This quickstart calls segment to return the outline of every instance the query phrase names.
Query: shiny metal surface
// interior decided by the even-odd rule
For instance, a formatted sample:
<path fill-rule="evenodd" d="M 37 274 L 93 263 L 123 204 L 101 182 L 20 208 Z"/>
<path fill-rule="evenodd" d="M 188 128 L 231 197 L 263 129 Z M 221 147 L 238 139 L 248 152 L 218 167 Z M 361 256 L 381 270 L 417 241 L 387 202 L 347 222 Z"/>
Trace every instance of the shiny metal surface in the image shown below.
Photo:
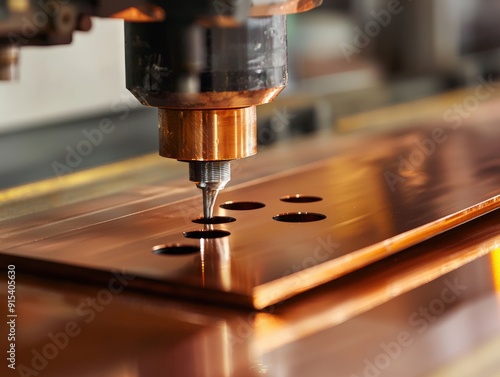
<path fill-rule="evenodd" d="M 249 211 L 237 211 L 219 208 L 214 215 L 235 217 L 235 222 L 207 226 L 230 233 L 226 238 L 206 238 L 211 233 L 194 233 L 206 236 L 200 240 L 184 238 L 183 233 L 203 230 L 203 226 L 190 222 L 200 215 L 200 204 L 181 183 L 176 183 L 163 187 L 164 182 L 155 183 L 148 189 L 139 187 L 123 191 L 124 197 L 112 196 L 57 208 L 1 222 L 1 247 L 5 260 L 14 260 L 18 257 L 31 258 L 22 260 L 24 266 L 40 273 L 59 274 L 85 280 L 100 280 L 108 270 L 122 269 L 137 277 L 131 285 L 138 288 L 173 295 L 263 308 L 374 262 L 497 208 L 500 204 L 498 150 L 500 131 L 497 126 L 498 113 L 490 110 L 498 108 L 494 100 L 482 114 L 475 114 L 475 120 L 454 129 L 442 122 L 430 123 L 427 127 L 420 125 L 390 134 L 359 136 L 338 140 L 322 135 L 309 140 L 289 144 L 260 155 L 247 164 L 242 160 L 236 168 L 242 178 L 253 167 L 253 179 L 228 189 L 220 196 L 219 204 L 230 201 L 261 202 L 265 207 Z M 325 215 L 325 219 L 313 222 L 287 223 L 274 220 L 274 216 L 291 212 L 310 212 Z M 188 255 L 158 255 L 151 251 L 157 245 L 170 245 L 174 248 L 177 244 L 198 247 L 199 253 Z M 297 194 L 319 196 L 324 200 L 308 203 L 292 203 L 280 201 L 281 196 Z"/>
<path fill-rule="evenodd" d="M 280 2 L 280 12 L 267 17 L 246 17 L 252 5 L 251 1 L 202 3 L 196 1 L 175 5 L 168 2 L 164 3 L 167 19 L 159 23 L 125 23 L 126 71 L 127 88 L 142 104 L 159 108 L 159 150 L 161 156 L 184 161 L 226 161 L 248 157 L 257 153 L 257 129 L 256 106 L 272 101 L 286 85 L 288 80 L 287 61 L 287 34 L 285 13 L 308 9 L 317 5 L 314 1 L 300 2 L 291 7 L 292 2 Z M 233 12 L 239 13 L 239 23 L 223 27 L 206 22 L 214 16 L 213 11 L 223 19 Z M 204 199 L 204 214 L 209 214 L 209 207 Z M 269 6 L 268 2 L 259 2 L 259 6 Z M 203 199 L 210 197 L 205 189 Z"/>
<path fill-rule="evenodd" d="M 257 153 L 257 127 L 256 106 L 234 109 L 188 110 L 159 109 L 159 150 L 161 156 L 186 161 L 205 161 L 230 160 L 248 157 Z"/>
<path fill-rule="evenodd" d="M 230 161 L 189 161 L 189 171 L 190 181 L 194 182 L 202 191 L 203 218 L 208 220 L 212 219 L 217 197 L 220 190 L 222 190 L 231 179 L 231 170 Z"/>
<path fill-rule="evenodd" d="M 498 348 L 500 341 L 500 294 L 497 287 L 500 281 L 500 247 L 498 214 L 491 213 L 324 286 L 259 312 L 216 307 L 137 294 L 128 288 L 135 279 L 119 272 L 108 274 L 101 285 L 82 285 L 46 277 L 34 277 L 17 265 L 17 309 L 19 313 L 16 344 L 16 370 L 2 369 L 7 377 L 35 371 L 40 377 L 85 376 L 114 377 L 155 377 L 164 370 L 168 376 L 285 376 L 290 377 L 315 376 L 368 376 L 376 374 L 393 377 L 475 376 L 494 377 L 499 369 Z M 56 338 L 60 341 L 56 357 L 47 358 Z M 0 299 L 5 302 L 7 291 L 1 290 Z M 3 274 L 0 278 L 3 285 L 6 280 Z M 0 342 L 5 349 L 5 336 Z"/>
<path fill-rule="evenodd" d="M 310 335 L 324 331 L 416 288 L 427 284 L 486 255 L 486 262 L 481 272 L 490 285 L 490 289 L 495 290 L 499 280 L 500 264 L 496 263 L 500 252 L 500 214 L 496 211 L 472 222 L 454 229 L 423 243 L 357 271 L 309 292 L 302 303 L 301 296 L 288 300 L 286 306 L 276 305 L 272 313 L 280 316 L 280 322 L 268 317 L 260 322 L 262 334 L 259 343 L 261 349 L 268 351 L 280 348 L 288 343 L 298 341 Z"/>
<path fill-rule="evenodd" d="M 126 77 L 127 87 L 138 100 L 145 105 L 163 108 L 189 110 L 241 108 L 270 102 L 288 83 L 287 64 L 287 41 L 286 16 L 279 16 L 250 18 L 239 25 L 227 28 L 202 25 L 193 22 L 200 14 L 194 15 L 195 18 L 184 18 L 178 13 L 183 10 L 189 13 L 195 9 L 174 7 L 171 14 L 172 18 L 160 23 L 125 23 L 126 54 Z M 201 7 L 208 5 L 197 3 Z"/>

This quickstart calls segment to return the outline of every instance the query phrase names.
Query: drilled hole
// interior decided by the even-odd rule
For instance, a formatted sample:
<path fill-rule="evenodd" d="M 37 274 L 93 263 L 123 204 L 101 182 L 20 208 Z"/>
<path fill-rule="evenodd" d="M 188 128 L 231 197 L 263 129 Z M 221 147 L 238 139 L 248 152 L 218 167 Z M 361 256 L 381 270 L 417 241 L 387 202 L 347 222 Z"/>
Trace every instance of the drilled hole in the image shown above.
<path fill-rule="evenodd" d="M 211 239 L 224 237 L 230 235 L 230 232 L 222 230 L 199 230 L 195 231 L 183 232 L 185 238 L 200 239 Z"/>
<path fill-rule="evenodd" d="M 158 245 L 152 248 L 155 254 L 166 255 L 184 255 L 196 253 L 200 252 L 200 246 L 189 245 L 175 244 L 168 245 L 162 244 L 164 245 Z"/>
<path fill-rule="evenodd" d="M 297 195 L 294 195 L 284 196 L 279 199 L 282 201 L 292 203 L 302 203 L 317 202 L 323 200 L 321 197 L 316 196 L 312 196 L 296 194 Z"/>
<path fill-rule="evenodd" d="M 192 222 L 200 224 L 219 224 L 228 223 L 236 221 L 236 219 L 232 217 L 226 216 L 215 216 L 211 218 L 205 218 L 203 217 L 192 220 Z"/>
<path fill-rule="evenodd" d="M 227 202 L 219 206 L 222 208 L 230 210 L 252 210 L 259 209 L 265 207 L 265 204 L 258 202 L 243 201 L 241 202 Z"/>
<path fill-rule="evenodd" d="M 305 212 L 294 212 L 290 213 L 286 213 L 277 215 L 272 218 L 277 221 L 286 222 L 292 222 L 297 223 L 310 222 L 319 221 L 325 219 L 326 217 L 325 215 L 317 213 Z"/>

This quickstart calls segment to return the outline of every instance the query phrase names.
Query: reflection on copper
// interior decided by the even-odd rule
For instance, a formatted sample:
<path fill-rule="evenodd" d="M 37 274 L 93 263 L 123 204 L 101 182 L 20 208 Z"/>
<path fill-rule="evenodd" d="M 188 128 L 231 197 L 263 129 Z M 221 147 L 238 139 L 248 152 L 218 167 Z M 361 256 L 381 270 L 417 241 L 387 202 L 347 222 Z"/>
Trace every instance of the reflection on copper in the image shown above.
<path fill-rule="evenodd" d="M 231 259 L 229 241 L 229 237 L 221 237 L 219 238 L 204 238 L 200 239 L 201 258 L 200 262 L 202 281 L 203 286 L 216 287 L 224 291 L 231 291 Z M 213 225 L 205 225 L 205 231 L 209 231 L 213 230 Z"/>
<path fill-rule="evenodd" d="M 221 360 L 222 377 L 229 377 L 234 375 L 233 357 L 232 352 L 232 347 L 230 337 L 231 336 L 230 331 L 226 323 L 224 323 L 220 325 L 221 327 L 221 351 L 222 355 Z M 212 347 L 213 346 L 211 342 L 207 346 Z"/>
<path fill-rule="evenodd" d="M 335 326 L 394 298 L 443 276 L 491 252 L 494 260 L 492 264 L 498 284 L 500 265 L 500 236 L 497 232 L 500 212 L 496 211 L 457 229 L 450 231 L 430 240 L 415 246 L 393 258 L 387 258 L 379 262 L 317 289 L 283 304 L 271 307 L 272 314 L 264 312 L 258 313 L 255 320 L 256 346 L 259 351 L 265 354 L 275 349 Z M 482 263 L 489 268 L 490 263 Z M 469 235 L 461 239 L 464 234 Z"/>

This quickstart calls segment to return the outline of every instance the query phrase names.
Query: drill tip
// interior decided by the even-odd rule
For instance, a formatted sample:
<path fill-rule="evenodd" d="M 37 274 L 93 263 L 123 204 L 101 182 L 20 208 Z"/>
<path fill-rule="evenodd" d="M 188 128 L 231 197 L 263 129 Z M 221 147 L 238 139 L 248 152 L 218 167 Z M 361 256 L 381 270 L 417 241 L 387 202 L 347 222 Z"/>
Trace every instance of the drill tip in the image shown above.
<path fill-rule="evenodd" d="M 213 212 L 217 196 L 219 191 L 218 189 L 214 189 L 209 186 L 206 186 L 202 188 L 203 198 L 203 210 L 204 218 L 209 219 L 213 218 Z"/>
<path fill-rule="evenodd" d="M 202 190 L 203 200 L 203 213 L 205 218 L 210 219 L 213 217 L 213 212 L 218 193 L 230 180 L 230 161 L 189 161 L 189 170 L 190 180 L 196 183 L 196 186 Z"/>

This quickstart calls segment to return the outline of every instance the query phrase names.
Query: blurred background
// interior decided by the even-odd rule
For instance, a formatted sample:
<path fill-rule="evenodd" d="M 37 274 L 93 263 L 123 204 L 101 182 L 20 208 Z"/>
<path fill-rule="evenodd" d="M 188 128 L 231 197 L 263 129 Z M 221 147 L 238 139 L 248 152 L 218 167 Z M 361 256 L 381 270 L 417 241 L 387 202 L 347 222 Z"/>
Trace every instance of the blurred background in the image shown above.
<path fill-rule="evenodd" d="M 313 11 L 288 17 L 289 68 L 290 84 L 274 103 L 259 107 L 259 145 L 267 147 L 289 137 L 296 137 L 326 128 L 341 133 L 336 127 L 342 117 L 393 104 L 425 98 L 457 88 L 477 85 L 479 78 L 495 81 L 500 69 L 500 2 L 493 0 L 324 0 L 323 5 Z M 148 153 L 158 153 L 157 109 L 143 107 L 125 88 L 123 21 L 93 18 L 93 26 L 90 32 L 77 32 L 71 45 L 48 47 L 25 47 L 20 50 L 20 80 L 16 82 L 0 82 L 0 101 L 2 110 L 0 120 L 0 188 L 10 187 Z M 110 134 L 103 134 L 90 153 L 61 171 L 56 168 L 88 133 L 98 128 L 103 119 L 111 120 Z"/>

